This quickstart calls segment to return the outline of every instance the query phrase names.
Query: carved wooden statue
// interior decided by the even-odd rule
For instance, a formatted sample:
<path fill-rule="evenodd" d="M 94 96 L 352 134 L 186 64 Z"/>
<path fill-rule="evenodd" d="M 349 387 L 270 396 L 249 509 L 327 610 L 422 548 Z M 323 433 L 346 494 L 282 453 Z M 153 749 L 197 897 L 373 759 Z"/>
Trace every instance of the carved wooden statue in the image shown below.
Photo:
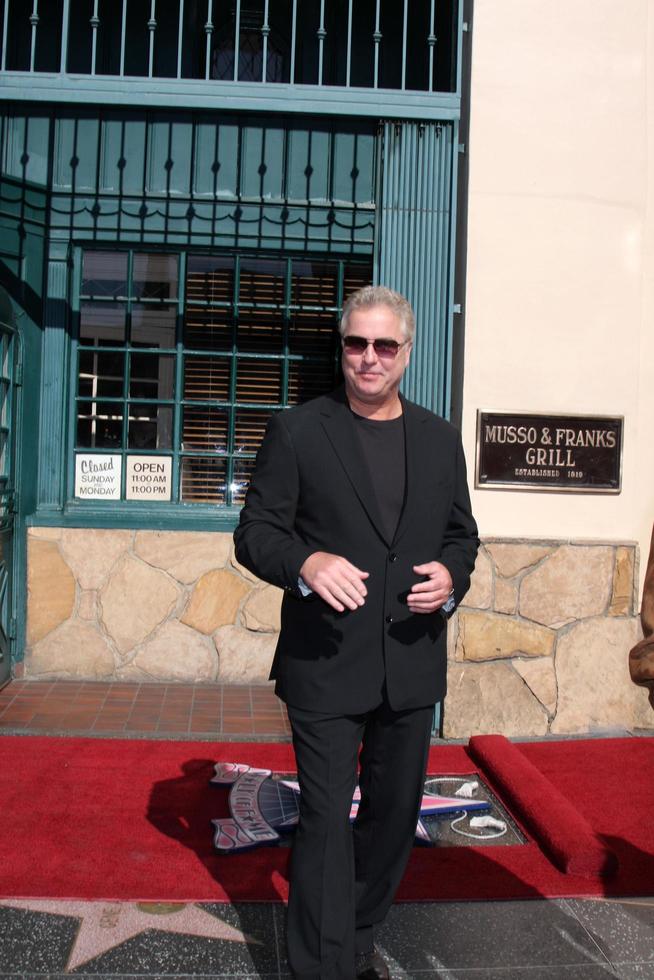
<path fill-rule="evenodd" d="M 654 709 L 654 531 L 653 529 L 651 545 L 645 579 L 641 612 L 641 620 L 644 638 L 631 649 L 629 657 L 629 665 L 631 677 L 634 683 L 650 688 L 649 699 L 651 704 Z"/>

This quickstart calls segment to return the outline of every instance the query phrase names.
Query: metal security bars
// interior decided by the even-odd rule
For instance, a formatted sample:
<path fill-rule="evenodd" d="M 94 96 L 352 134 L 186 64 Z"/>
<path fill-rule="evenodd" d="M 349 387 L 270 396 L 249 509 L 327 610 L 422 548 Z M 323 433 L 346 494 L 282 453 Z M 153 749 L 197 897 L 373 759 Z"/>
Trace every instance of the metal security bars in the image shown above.
<path fill-rule="evenodd" d="M 272 412 L 301 402 L 333 388 L 338 367 L 337 319 L 346 295 L 372 279 L 371 261 L 238 252 L 197 253 L 86 250 L 82 258 L 74 385 L 74 453 L 135 454 L 172 458 L 172 501 L 236 506 L 243 502 L 257 451 Z"/>
<path fill-rule="evenodd" d="M 16 444 L 18 428 L 16 388 L 19 382 L 20 361 L 19 354 L 20 335 L 13 326 L 13 315 L 7 294 L 1 289 L 0 294 L 0 683 L 6 681 L 10 672 L 10 657 L 15 638 L 15 598 L 13 585 L 15 578 L 15 555 L 16 547 L 15 532 L 17 507 L 16 458 Z"/>
<path fill-rule="evenodd" d="M 63 76 L 192 80 L 220 83 L 354 88 L 422 93 L 454 93 L 457 87 L 458 0 L 215 0 L 3 0 L 1 72 L 54 73 Z"/>

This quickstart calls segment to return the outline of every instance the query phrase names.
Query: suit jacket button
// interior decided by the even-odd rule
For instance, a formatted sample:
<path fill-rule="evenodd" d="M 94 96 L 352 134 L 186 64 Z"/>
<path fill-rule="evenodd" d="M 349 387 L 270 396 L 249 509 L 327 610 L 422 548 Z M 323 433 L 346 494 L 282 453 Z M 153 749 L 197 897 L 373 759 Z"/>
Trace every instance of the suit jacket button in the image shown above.
<path fill-rule="evenodd" d="M 397 553 L 393 552 L 392 551 L 389 555 L 389 562 L 393 562 L 397 561 L 398 557 Z"/>
<path fill-rule="evenodd" d="M 385 619 L 386 623 L 390 624 L 393 623 L 393 616 L 389 614 L 390 615 L 387 615 Z"/>

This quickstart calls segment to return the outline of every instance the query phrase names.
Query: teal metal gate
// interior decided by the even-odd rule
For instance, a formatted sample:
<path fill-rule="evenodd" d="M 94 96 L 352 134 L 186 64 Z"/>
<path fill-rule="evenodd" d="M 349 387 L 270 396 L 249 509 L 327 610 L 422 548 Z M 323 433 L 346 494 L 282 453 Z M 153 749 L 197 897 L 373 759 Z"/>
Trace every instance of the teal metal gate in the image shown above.
<path fill-rule="evenodd" d="M 17 427 L 19 418 L 17 391 L 20 381 L 20 337 L 12 322 L 13 314 L 8 297 L 0 295 L 0 686 L 10 678 L 13 649 L 16 633 L 15 598 L 15 530 L 17 509 L 16 466 Z"/>
<path fill-rule="evenodd" d="M 411 298 L 418 326 L 411 362 L 403 381 L 404 395 L 444 417 L 449 417 L 451 402 L 451 366 L 455 216 L 454 202 L 457 173 L 458 123 L 415 123 L 385 122 L 381 134 L 381 176 L 378 209 L 376 280 L 398 290 Z"/>

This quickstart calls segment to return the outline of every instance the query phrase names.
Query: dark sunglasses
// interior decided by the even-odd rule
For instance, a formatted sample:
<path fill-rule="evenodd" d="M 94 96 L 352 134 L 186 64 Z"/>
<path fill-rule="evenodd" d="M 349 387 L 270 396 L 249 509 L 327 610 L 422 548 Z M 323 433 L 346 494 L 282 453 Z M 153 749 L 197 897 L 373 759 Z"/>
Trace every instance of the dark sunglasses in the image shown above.
<path fill-rule="evenodd" d="M 354 335 L 349 335 L 342 338 L 342 343 L 344 351 L 348 354 L 355 355 L 362 355 L 367 349 L 369 345 L 372 345 L 377 356 L 381 358 L 395 358 L 400 349 L 406 344 L 406 341 L 400 343 L 393 339 L 381 338 L 370 341 L 363 337 Z"/>

